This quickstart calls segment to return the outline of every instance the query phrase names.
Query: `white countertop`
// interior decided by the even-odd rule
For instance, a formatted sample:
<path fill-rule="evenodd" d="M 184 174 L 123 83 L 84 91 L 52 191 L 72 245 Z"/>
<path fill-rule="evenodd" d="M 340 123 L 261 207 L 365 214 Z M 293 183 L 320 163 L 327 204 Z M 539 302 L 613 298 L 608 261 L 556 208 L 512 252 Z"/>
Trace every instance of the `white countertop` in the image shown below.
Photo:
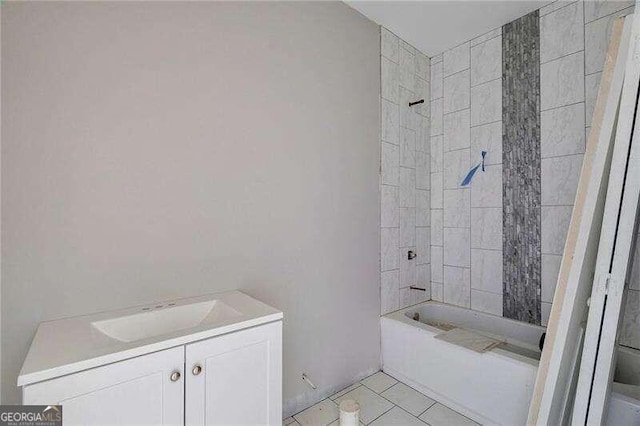
<path fill-rule="evenodd" d="M 181 345 L 282 319 L 283 313 L 239 291 L 227 292 L 157 303 L 118 310 L 40 323 L 33 340 L 17 381 L 19 387 L 68 374 Z M 179 308 L 189 304 L 218 300 L 235 312 L 231 317 L 219 317 L 213 314 L 203 319 L 198 325 L 155 336 L 127 342 L 111 337 L 98 329 L 95 324 L 97 322 L 165 309 Z"/>

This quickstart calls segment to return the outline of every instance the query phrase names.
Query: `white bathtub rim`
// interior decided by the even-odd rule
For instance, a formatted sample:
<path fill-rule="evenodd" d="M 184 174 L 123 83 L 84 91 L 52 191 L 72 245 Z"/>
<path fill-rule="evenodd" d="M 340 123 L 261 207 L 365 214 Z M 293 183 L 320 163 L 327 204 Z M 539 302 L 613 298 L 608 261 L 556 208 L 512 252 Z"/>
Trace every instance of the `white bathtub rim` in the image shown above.
<path fill-rule="evenodd" d="M 391 320 L 399 322 L 408 327 L 421 329 L 434 334 L 440 334 L 443 330 L 418 321 L 412 320 L 405 315 L 406 311 L 411 311 L 421 306 L 432 305 L 440 305 L 448 308 L 467 309 L 457 306 L 431 300 L 407 307 L 382 316 L 380 320 Z M 506 358 L 510 361 L 522 362 L 528 364 L 533 367 L 538 368 L 539 364 L 539 360 L 532 358 L 497 347 L 484 353 L 484 355 L 491 356 L 496 356 L 502 358 Z M 516 321 L 507 318 L 495 316 L 506 321 Z M 483 315 L 491 315 L 485 313 L 473 311 Z"/>

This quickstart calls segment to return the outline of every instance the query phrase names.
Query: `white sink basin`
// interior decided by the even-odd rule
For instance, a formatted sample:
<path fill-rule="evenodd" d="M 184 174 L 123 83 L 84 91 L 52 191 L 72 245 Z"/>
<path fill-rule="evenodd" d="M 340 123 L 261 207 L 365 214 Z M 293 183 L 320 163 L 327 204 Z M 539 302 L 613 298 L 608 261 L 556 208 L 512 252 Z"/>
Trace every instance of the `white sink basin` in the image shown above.
<path fill-rule="evenodd" d="M 106 336 L 124 342 L 130 342 L 196 327 L 202 324 L 224 321 L 241 316 L 241 313 L 219 300 L 214 299 L 205 301 L 175 306 L 171 304 L 166 306 L 141 308 L 140 312 L 103 320 L 91 322 L 92 326 Z"/>
<path fill-rule="evenodd" d="M 239 291 L 228 291 L 219 293 L 167 301 L 143 306 L 139 306 L 40 323 L 18 378 L 18 385 L 23 386 L 68 374 L 174 347 L 179 346 L 271 322 L 282 320 L 283 313 Z"/>

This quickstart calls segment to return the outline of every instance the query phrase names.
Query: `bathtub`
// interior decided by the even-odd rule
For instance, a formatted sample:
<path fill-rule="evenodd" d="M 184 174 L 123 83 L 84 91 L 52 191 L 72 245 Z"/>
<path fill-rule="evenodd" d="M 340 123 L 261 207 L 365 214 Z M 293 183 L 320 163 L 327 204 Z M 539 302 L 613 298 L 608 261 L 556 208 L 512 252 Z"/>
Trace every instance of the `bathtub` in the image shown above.
<path fill-rule="evenodd" d="M 383 370 L 388 374 L 482 424 L 525 425 L 541 352 L 537 346 L 546 328 L 433 301 L 428 301 L 381 317 L 382 356 Z M 640 424 L 640 351 L 624 348 L 619 352 L 607 425 Z M 484 335 L 505 342 L 498 347 L 482 354 L 432 337 L 444 331 L 443 323 L 478 331 Z M 414 320 L 415 313 L 419 315 L 419 320 Z"/>

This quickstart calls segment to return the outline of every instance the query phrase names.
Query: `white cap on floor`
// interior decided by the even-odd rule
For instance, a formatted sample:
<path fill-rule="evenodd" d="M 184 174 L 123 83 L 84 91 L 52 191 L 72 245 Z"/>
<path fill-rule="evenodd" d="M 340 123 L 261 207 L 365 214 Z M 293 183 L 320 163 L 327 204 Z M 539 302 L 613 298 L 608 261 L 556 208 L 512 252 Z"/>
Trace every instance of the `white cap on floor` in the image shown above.
<path fill-rule="evenodd" d="M 359 417 L 360 407 L 358 403 L 354 400 L 350 399 L 346 399 L 341 401 L 339 406 L 340 410 L 340 426 L 359 426 Z"/>

